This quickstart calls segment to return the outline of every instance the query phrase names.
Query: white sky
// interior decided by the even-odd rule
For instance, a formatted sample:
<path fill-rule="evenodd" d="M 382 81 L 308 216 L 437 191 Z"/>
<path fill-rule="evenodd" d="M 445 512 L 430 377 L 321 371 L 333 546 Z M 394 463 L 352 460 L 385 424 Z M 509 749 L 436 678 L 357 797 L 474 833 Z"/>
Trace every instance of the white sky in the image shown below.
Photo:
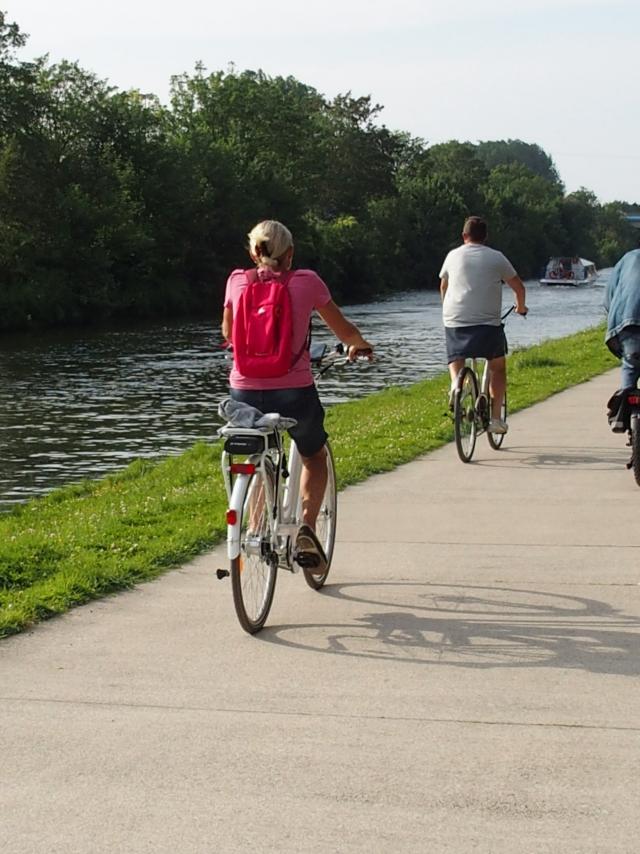
<path fill-rule="evenodd" d="M 25 60 L 48 53 L 51 61 L 70 59 L 120 88 L 153 92 L 166 102 L 171 75 L 191 71 L 200 59 L 209 71 L 226 70 L 232 62 L 237 70 L 260 69 L 272 76 L 291 75 L 329 97 L 349 91 L 355 96 L 368 95 L 384 107 L 381 119 L 390 129 L 407 131 L 432 143 L 455 139 L 462 141 L 517 138 L 540 145 L 552 157 L 569 192 L 584 186 L 594 191 L 602 203 L 617 199 L 640 202 L 640 113 L 637 90 L 640 0 L 368 0 L 238 0 L 186 0 L 172 4 L 164 0 L 114 0 L 106 4 L 83 0 L 0 0 L 0 5 L 30 38 L 20 57 Z"/>

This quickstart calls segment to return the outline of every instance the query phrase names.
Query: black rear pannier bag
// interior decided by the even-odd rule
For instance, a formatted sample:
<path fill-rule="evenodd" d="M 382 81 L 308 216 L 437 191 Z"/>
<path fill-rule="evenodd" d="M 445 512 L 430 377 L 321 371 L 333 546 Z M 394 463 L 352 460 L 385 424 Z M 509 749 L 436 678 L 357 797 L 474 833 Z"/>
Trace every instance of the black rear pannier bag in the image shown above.
<path fill-rule="evenodd" d="M 618 389 L 612 396 L 607 403 L 607 417 L 611 430 L 615 433 L 622 433 L 630 430 L 630 423 L 631 407 L 628 400 L 629 394 L 638 395 L 638 390 L 634 388 Z"/>

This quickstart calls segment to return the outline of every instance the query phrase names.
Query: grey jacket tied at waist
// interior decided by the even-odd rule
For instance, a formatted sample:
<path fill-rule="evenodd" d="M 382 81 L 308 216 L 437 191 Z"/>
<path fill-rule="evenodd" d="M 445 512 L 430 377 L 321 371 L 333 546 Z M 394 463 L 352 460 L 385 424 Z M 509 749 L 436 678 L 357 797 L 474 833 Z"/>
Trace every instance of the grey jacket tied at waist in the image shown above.
<path fill-rule="evenodd" d="M 222 400 L 218 407 L 218 414 L 225 419 L 229 426 L 241 428 L 253 428 L 267 432 L 277 427 L 281 429 L 288 429 L 296 424 L 295 419 L 285 418 L 278 413 L 263 413 L 255 407 L 228 397 Z"/>

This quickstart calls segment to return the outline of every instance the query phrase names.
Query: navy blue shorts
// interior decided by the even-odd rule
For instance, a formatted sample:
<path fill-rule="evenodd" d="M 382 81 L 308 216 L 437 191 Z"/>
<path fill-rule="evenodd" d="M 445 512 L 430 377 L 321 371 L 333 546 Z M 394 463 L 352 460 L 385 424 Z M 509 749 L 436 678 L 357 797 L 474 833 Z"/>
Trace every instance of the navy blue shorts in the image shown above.
<path fill-rule="evenodd" d="M 324 411 L 314 384 L 303 388 L 260 390 L 230 389 L 230 395 L 232 399 L 243 402 L 255 407 L 264 413 L 276 412 L 283 416 L 296 419 L 298 423 L 288 431 L 295 442 L 301 455 L 305 457 L 313 456 L 325 445 L 328 435 L 324 428 Z"/>
<path fill-rule="evenodd" d="M 476 325 L 460 327 L 445 327 L 447 357 L 449 362 L 461 359 L 472 358 L 479 358 L 492 359 L 506 355 L 508 351 L 504 328 L 502 324 L 498 326 L 490 325 Z"/>

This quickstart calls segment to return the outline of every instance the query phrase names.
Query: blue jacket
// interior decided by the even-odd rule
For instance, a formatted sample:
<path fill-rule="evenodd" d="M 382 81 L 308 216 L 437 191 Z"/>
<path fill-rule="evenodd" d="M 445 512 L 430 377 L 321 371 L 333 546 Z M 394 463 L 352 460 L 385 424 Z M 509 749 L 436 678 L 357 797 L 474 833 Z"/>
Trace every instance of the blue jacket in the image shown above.
<path fill-rule="evenodd" d="M 608 314 L 608 320 L 605 341 L 613 353 L 619 357 L 621 353 L 617 335 L 628 326 L 640 326 L 640 249 L 635 249 L 625 254 L 618 262 L 610 275 L 606 290 L 604 306 Z"/>

